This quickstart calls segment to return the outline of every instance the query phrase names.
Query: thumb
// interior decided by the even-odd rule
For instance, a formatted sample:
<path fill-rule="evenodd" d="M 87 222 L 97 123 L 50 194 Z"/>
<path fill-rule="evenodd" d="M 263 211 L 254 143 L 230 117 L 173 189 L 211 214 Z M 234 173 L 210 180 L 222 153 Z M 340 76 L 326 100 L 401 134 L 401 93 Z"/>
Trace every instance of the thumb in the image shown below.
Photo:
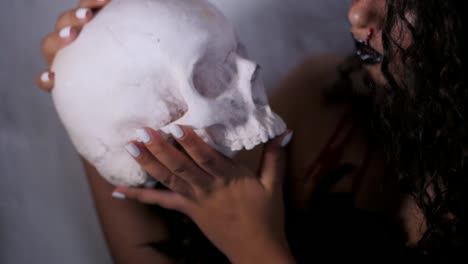
<path fill-rule="evenodd" d="M 265 145 L 263 152 L 262 163 L 261 168 L 260 179 L 264 187 L 269 190 L 273 191 L 278 188 L 282 187 L 285 172 L 286 168 L 286 158 L 285 147 L 289 144 L 291 140 L 293 135 L 292 131 L 288 130 L 285 133 L 273 140 L 272 140 Z"/>

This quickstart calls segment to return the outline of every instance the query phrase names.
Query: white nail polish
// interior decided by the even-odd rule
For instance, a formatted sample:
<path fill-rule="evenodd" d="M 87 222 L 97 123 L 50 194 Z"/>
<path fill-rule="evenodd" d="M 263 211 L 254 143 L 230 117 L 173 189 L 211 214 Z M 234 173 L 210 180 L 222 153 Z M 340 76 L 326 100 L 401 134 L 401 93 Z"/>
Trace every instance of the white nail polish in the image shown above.
<path fill-rule="evenodd" d="M 126 195 L 123 194 L 118 192 L 113 192 L 112 195 L 112 197 L 118 199 L 122 200 L 126 199 Z"/>
<path fill-rule="evenodd" d="M 76 18 L 80 19 L 81 20 L 85 19 L 87 15 L 89 9 L 87 8 L 80 8 L 76 10 L 75 14 Z"/>
<path fill-rule="evenodd" d="M 171 126 L 170 130 L 172 135 L 175 137 L 180 139 L 181 138 L 184 136 L 184 132 L 183 131 L 180 127 L 181 126 L 176 125 L 172 125 L 174 126 Z"/>
<path fill-rule="evenodd" d="M 141 142 L 145 143 L 145 144 L 150 142 L 152 138 L 151 137 L 151 136 L 146 129 L 137 129 L 136 132 L 137 137 Z"/>
<path fill-rule="evenodd" d="M 45 83 L 49 82 L 50 80 L 49 76 L 49 72 L 45 72 L 41 74 L 41 78 L 40 76 L 42 82 Z"/>
<path fill-rule="evenodd" d="M 290 132 L 290 133 L 286 135 L 283 139 L 281 143 L 282 148 L 283 147 L 287 146 L 290 142 L 293 136 L 293 132 Z"/>
<path fill-rule="evenodd" d="M 69 26 L 67 27 L 66 27 L 60 30 L 59 35 L 60 38 L 66 38 L 70 37 L 71 33 L 71 27 Z"/>
<path fill-rule="evenodd" d="M 136 158 L 140 156 L 141 155 L 141 151 L 140 150 L 135 144 L 131 143 L 125 146 L 126 149 L 129 153 L 130 154 L 134 157 Z"/>

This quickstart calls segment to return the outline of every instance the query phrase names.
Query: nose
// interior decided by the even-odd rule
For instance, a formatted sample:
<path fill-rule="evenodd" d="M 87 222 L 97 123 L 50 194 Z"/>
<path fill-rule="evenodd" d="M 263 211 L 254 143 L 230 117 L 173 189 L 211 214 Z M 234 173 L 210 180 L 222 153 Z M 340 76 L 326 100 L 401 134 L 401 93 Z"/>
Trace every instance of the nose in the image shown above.
<path fill-rule="evenodd" d="M 348 18 L 354 31 L 361 30 L 380 29 L 383 21 L 384 17 L 385 0 L 353 0 L 352 5 L 348 13 Z"/>

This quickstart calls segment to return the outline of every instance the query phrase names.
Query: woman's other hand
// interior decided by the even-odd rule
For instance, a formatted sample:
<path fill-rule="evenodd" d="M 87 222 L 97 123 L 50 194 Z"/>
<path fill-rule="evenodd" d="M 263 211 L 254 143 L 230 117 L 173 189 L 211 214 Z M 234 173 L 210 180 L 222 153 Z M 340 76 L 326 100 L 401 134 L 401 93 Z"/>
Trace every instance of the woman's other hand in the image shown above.
<path fill-rule="evenodd" d="M 83 26 L 90 21 L 97 12 L 111 0 L 81 0 L 76 8 L 67 11 L 60 15 L 56 23 L 55 30 L 54 32 L 46 36 L 42 41 L 41 50 L 46 62 L 48 68 L 50 68 L 52 61 L 59 50 L 74 41 L 78 36 Z M 54 85 L 54 73 L 49 70 L 47 70 L 37 76 L 37 82 L 38 86 L 47 91 L 50 91 Z"/>
<path fill-rule="evenodd" d="M 259 176 L 214 150 L 189 128 L 174 125 L 172 134 L 184 149 L 188 156 L 173 147 L 160 133 L 148 128 L 137 131 L 142 142 L 133 142 L 127 145 L 127 150 L 150 175 L 170 189 L 172 191 L 119 187 L 115 191 L 113 197 L 135 199 L 142 203 L 156 204 L 165 208 L 179 211 L 190 217 L 207 237 L 234 263 L 293 263 L 286 240 L 284 225 L 284 212 L 282 184 L 285 171 L 285 158 L 284 148 L 289 142 L 292 136 L 292 132 L 285 133 L 265 145 L 262 168 Z"/>

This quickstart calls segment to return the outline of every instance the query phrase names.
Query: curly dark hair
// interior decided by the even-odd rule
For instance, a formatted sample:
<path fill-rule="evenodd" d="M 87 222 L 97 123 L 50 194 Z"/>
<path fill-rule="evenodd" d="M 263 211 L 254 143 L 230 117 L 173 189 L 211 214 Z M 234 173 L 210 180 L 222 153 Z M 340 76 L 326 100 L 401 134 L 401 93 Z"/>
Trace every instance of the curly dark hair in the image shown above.
<path fill-rule="evenodd" d="M 466 219 L 468 196 L 468 135 L 466 119 L 468 115 L 468 89 L 465 78 L 466 49 L 464 37 L 465 16 L 462 1 L 452 0 L 387 0 L 387 12 L 382 35 L 384 50 L 384 57 L 381 68 L 388 83 L 383 101 L 378 112 L 379 125 L 375 127 L 374 133 L 382 133 L 389 166 L 398 177 L 401 186 L 405 192 L 411 194 L 424 214 L 427 228 L 418 246 L 420 250 L 436 259 L 451 259 L 466 254 L 467 219 Z M 395 32 L 410 32 L 411 45 L 405 48 L 400 45 L 401 36 L 395 36 Z"/>

